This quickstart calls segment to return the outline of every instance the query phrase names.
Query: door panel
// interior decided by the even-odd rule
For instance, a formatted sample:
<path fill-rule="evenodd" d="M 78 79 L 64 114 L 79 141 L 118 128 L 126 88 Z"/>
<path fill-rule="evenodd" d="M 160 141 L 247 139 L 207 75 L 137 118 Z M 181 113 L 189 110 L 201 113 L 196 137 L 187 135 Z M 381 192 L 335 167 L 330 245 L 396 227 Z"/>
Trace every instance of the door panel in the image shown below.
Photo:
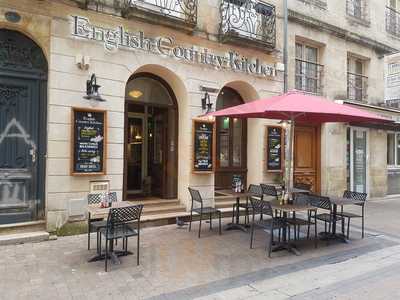
<path fill-rule="evenodd" d="M 20 79 L 11 79 L 0 75 L 0 223 L 11 223 L 34 220 L 38 215 L 39 198 L 37 186 L 38 178 L 38 144 L 39 114 L 39 90 L 40 86 L 38 80 Z"/>
<path fill-rule="evenodd" d="M 358 192 L 367 193 L 367 131 L 360 129 L 352 129 L 351 134 L 351 167 L 352 165 L 351 174 L 351 190 Z"/>
<path fill-rule="evenodd" d="M 294 183 L 302 183 L 311 184 L 313 192 L 320 192 L 319 175 L 319 149 L 320 145 L 319 138 L 319 127 L 305 126 L 296 126 L 294 136 Z"/>

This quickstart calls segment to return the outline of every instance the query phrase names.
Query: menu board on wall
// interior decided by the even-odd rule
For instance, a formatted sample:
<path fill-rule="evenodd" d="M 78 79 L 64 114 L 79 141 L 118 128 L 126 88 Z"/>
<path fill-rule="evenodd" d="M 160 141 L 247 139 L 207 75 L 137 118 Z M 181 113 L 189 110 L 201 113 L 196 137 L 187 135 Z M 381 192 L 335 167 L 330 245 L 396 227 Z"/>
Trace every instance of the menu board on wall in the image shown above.
<path fill-rule="evenodd" d="M 267 129 L 267 170 L 272 171 L 281 171 L 282 169 L 283 138 L 283 131 L 281 127 L 268 126 Z"/>
<path fill-rule="evenodd" d="M 215 165 L 214 152 L 215 137 L 214 122 L 209 121 L 197 120 L 193 120 L 193 135 L 194 139 L 193 144 L 194 145 L 193 156 L 194 163 L 193 164 L 193 171 L 201 173 L 202 172 L 213 172 Z"/>
<path fill-rule="evenodd" d="M 72 108 L 72 164 L 71 171 L 72 175 L 103 175 L 106 173 L 105 166 L 105 153 L 107 120 L 106 111 L 82 108 Z"/>

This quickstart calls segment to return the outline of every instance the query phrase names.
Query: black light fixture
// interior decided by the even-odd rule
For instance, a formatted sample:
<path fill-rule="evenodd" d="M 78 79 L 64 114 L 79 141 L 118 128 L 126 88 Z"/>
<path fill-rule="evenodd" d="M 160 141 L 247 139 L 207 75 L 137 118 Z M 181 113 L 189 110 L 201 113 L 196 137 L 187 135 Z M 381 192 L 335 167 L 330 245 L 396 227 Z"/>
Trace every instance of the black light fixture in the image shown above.
<path fill-rule="evenodd" d="M 213 102 L 212 104 L 211 102 L 210 95 L 209 95 L 207 91 L 206 91 L 203 98 L 201 99 L 202 103 L 202 109 L 205 110 L 207 109 L 207 113 L 211 111 L 212 109 Z"/>
<path fill-rule="evenodd" d="M 97 84 L 96 75 L 93 73 L 90 80 L 87 80 L 86 85 L 86 96 L 83 97 L 86 99 L 91 100 L 102 101 L 100 102 L 107 101 L 101 97 L 98 90 L 101 86 Z"/>

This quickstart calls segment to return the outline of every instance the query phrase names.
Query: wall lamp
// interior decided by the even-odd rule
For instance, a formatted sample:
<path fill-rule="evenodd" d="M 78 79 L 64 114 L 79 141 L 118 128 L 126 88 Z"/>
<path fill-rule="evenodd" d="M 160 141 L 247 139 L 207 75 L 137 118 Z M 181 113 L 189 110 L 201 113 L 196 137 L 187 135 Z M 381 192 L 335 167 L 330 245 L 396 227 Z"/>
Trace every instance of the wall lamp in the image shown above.
<path fill-rule="evenodd" d="M 205 110 L 207 109 L 207 113 L 209 113 L 212 109 L 212 108 L 213 103 L 211 103 L 210 95 L 209 95 L 207 91 L 206 91 L 203 98 L 201 100 L 202 105 L 202 109 Z"/>
<path fill-rule="evenodd" d="M 84 98 L 90 100 L 94 100 L 103 102 L 106 101 L 105 99 L 100 96 L 99 91 L 98 91 L 101 86 L 97 84 L 96 75 L 93 73 L 90 80 L 87 80 L 86 85 L 86 96 L 84 96 Z"/>

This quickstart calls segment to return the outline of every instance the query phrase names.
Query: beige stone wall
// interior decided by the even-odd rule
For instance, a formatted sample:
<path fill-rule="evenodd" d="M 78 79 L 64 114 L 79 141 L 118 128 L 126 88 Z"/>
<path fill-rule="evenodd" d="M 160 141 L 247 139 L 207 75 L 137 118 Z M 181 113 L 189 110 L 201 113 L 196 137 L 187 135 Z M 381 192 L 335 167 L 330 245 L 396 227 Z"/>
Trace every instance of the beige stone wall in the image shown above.
<path fill-rule="evenodd" d="M 38 7 L 29 7 L 29 1 L 20 1 L 3 1 L 0 6 L 18 11 L 25 19 L 32 15 L 32 21 L 41 25 L 19 24 L 14 28 L 27 33 L 35 39 L 40 40 L 49 61 L 48 102 L 48 144 L 46 189 L 47 197 L 46 202 L 48 229 L 52 230 L 68 218 L 68 204 L 71 199 L 83 199 L 89 191 L 89 181 L 94 180 L 109 180 L 111 190 L 118 192 L 118 198 L 122 197 L 123 181 L 124 121 L 125 85 L 131 75 L 140 72 L 150 72 L 163 78 L 171 87 L 178 101 L 179 123 L 178 153 L 179 157 L 178 174 L 178 198 L 184 205 L 189 203 L 188 186 L 196 186 L 203 192 L 205 198 L 213 198 L 214 182 L 214 175 L 196 175 L 191 173 L 192 155 L 192 118 L 202 114 L 200 85 L 204 85 L 220 89 L 225 86 L 229 86 L 237 90 L 246 101 L 277 94 L 282 91 L 282 74 L 272 78 L 259 77 L 228 71 L 219 71 L 209 67 L 181 62 L 145 52 L 120 49 L 115 52 L 106 52 L 102 43 L 78 39 L 71 36 L 71 15 L 75 14 L 88 17 L 92 23 L 101 26 L 114 28 L 122 24 L 127 31 L 135 32 L 139 29 L 143 30 L 147 36 L 173 36 L 179 44 L 206 47 L 217 53 L 225 53 L 232 49 L 252 58 L 257 56 L 262 61 L 272 64 L 281 62 L 279 51 L 271 55 L 256 50 L 215 43 L 219 19 L 219 1 L 201 2 L 199 9 L 199 29 L 192 35 L 163 27 L 80 9 L 72 4 L 68 5 L 53 1 L 42 1 Z M 107 176 L 70 176 L 71 107 L 91 107 L 108 110 Z M 264 147 L 259 142 L 264 140 L 265 126 L 268 122 L 263 120 L 250 120 L 248 128 L 248 167 L 248 182 L 259 182 L 271 179 L 260 162 L 265 163 Z M 82 98 L 86 90 L 86 81 L 92 73 L 96 74 L 101 94 L 107 101 L 99 103 L 93 103 Z M 77 55 L 90 56 L 90 66 L 88 70 L 81 70 L 76 66 L 75 59 Z M 211 94 L 211 99 L 214 103 L 218 94 Z M 282 45 L 278 42 L 278 50 Z"/>

